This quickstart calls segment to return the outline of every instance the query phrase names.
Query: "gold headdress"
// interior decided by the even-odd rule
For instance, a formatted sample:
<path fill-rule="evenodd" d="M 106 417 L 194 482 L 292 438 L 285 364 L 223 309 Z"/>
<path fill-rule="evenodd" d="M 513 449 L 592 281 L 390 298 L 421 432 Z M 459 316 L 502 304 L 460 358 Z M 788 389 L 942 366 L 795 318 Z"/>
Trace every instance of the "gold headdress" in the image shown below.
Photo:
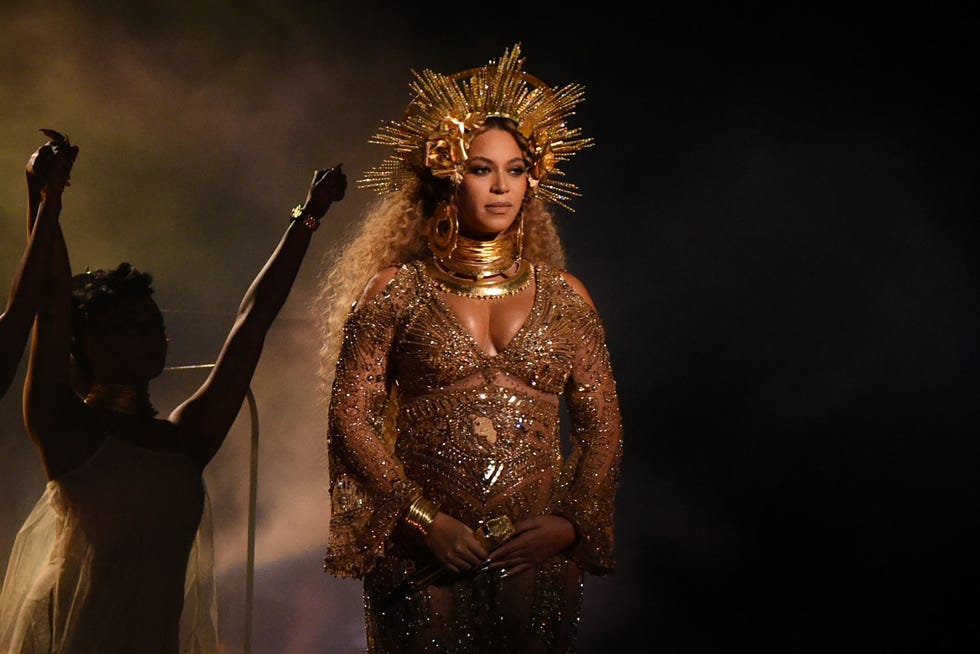
<path fill-rule="evenodd" d="M 379 165 L 371 169 L 358 182 L 362 188 L 371 188 L 383 195 L 413 183 L 428 167 L 433 175 L 459 183 L 473 130 L 478 129 L 488 117 L 505 117 L 514 120 L 530 145 L 531 157 L 529 175 L 530 188 L 542 199 L 573 211 L 566 201 L 579 195 L 576 185 L 556 179 L 564 174 L 557 166 L 579 151 L 594 144 L 592 138 L 582 138 L 580 128 L 570 128 L 564 120 L 575 113 L 571 110 L 584 98 L 584 86 L 572 83 L 554 90 L 537 78 L 521 70 L 524 60 L 520 55 L 520 44 L 516 44 L 497 61 L 491 60 L 487 65 L 446 76 L 429 70 L 412 71 L 416 80 L 409 85 L 415 96 L 400 121 L 385 122 L 370 143 L 394 147 L 394 152 Z"/>

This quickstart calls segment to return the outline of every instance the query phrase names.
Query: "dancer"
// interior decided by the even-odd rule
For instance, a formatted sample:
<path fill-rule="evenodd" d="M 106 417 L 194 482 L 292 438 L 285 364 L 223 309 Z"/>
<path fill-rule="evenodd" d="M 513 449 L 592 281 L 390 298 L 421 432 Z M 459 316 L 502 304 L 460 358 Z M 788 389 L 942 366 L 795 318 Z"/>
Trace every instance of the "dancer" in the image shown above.
<path fill-rule="evenodd" d="M 295 210 L 280 242 L 244 296 L 233 325 L 209 375 L 201 387 L 165 418 L 158 418 L 148 392 L 149 383 L 163 371 L 167 348 L 164 321 L 152 295 L 151 276 L 125 263 L 113 269 L 88 272 L 72 277 L 64 239 L 55 239 L 45 293 L 40 303 L 25 387 L 25 424 L 39 450 L 49 481 L 45 492 L 16 539 L 0 599 L 0 653 L 20 654 L 56 651 L 65 654 L 159 654 L 212 653 L 220 650 L 214 622 L 206 496 L 202 475 L 239 413 L 270 327 L 286 300 L 315 229 L 331 204 L 345 195 L 346 177 L 339 166 L 314 173 L 304 204 Z"/>
<path fill-rule="evenodd" d="M 368 650 L 373 653 L 424 652 L 572 652 L 580 614 L 584 573 L 607 574 L 614 570 L 614 506 L 620 472 L 622 429 L 617 392 L 601 320 L 583 282 L 569 272 L 548 203 L 566 208 L 577 187 L 561 181 L 560 163 L 592 143 L 566 124 L 585 89 L 575 83 L 555 90 L 523 71 L 519 44 L 495 62 L 451 76 L 424 70 L 411 86 L 415 98 L 399 121 L 386 124 L 372 142 L 393 147 L 389 157 L 360 181 L 382 195 L 371 203 L 361 228 L 323 279 L 319 315 L 323 332 L 321 373 L 329 404 L 328 443 L 331 515 L 325 570 L 336 576 L 363 579 Z M 559 421 L 562 397 L 570 418 L 570 451 L 564 454 Z"/>

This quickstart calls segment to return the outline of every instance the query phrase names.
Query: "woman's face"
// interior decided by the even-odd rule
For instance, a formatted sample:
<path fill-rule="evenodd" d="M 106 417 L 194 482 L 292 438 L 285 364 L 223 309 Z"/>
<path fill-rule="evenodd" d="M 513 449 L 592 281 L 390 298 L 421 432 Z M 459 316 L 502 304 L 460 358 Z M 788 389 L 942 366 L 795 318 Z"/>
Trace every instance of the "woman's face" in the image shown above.
<path fill-rule="evenodd" d="M 464 165 L 464 176 L 458 190 L 458 217 L 461 235 L 482 240 L 492 239 L 508 229 L 518 216 L 528 185 L 527 166 L 518 143 L 510 133 L 503 129 L 488 129 L 473 137 L 470 143 L 469 156 Z"/>
<path fill-rule="evenodd" d="M 94 309 L 88 316 L 85 344 L 86 354 L 91 363 L 96 380 L 106 383 L 123 383 L 138 384 L 158 376 L 164 367 L 167 353 L 167 340 L 162 315 L 154 300 L 150 296 L 142 294 L 132 294 L 113 299 Z"/>

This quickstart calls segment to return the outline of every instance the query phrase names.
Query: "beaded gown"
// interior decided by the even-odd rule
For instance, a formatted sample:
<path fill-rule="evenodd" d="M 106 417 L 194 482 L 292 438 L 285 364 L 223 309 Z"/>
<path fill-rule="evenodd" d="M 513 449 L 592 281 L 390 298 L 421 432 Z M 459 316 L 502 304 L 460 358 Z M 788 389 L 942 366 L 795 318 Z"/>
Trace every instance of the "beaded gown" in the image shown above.
<path fill-rule="evenodd" d="M 614 571 L 614 502 L 619 483 L 622 437 L 620 409 L 602 324 L 592 307 L 550 266 L 533 266 L 533 307 L 514 338 L 494 356 L 486 353 L 459 322 L 421 260 L 403 266 L 380 293 L 348 316 L 331 396 L 329 446 L 331 522 L 325 570 L 337 576 L 363 578 L 368 652 L 573 652 L 581 605 L 584 572 L 603 575 Z M 404 581 L 434 562 L 418 536 L 406 530 L 403 520 L 410 502 L 421 493 L 444 511 L 471 526 L 503 514 L 515 522 L 541 514 L 561 514 L 574 524 L 579 538 L 568 550 L 529 571 L 505 579 L 495 572 L 455 575 L 420 590 L 404 591 Z M 561 397 L 569 412 L 568 444 L 562 445 Z"/>
<path fill-rule="evenodd" d="M 136 654 L 210 654 L 218 652 L 209 509 L 200 469 L 186 454 L 155 451 L 109 436 L 92 456 L 80 466 L 51 481 L 16 537 L 0 598 L 0 653 L 5 654 Z"/>

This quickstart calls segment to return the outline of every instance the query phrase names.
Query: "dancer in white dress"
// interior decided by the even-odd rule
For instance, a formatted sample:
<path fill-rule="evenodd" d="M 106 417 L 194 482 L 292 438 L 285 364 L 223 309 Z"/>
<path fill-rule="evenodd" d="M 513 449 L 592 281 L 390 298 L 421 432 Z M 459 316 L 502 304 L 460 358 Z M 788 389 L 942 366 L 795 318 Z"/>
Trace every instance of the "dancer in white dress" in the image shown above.
<path fill-rule="evenodd" d="M 59 231 L 55 240 L 45 294 L 40 302 L 25 387 L 25 424 L 38 447 L 49 481 L 46 491 L 18 535 L 0 596 L 0 654 L 55 652 L 62 654 L 194 654 L 220 651 L 214 620 L 206 494 L 202 479 L 204 468 L 217 452 L 239 412 L 263 348 L 265 336 L 286 299 L 319 221 L 332 203 L 343 198 L 347 179 L 339 167 L 315 172 L 304 204 L 295 210 L 282 239 L 244 297 L 234 324 L 206 382 L 166 418 L 157 418 L 148 393 L 149 382 L 163 370 L 168 343 L 161 312 L 152 298 L 151 276 L 128 265 L 71 276 L 67 250 Z"/>

